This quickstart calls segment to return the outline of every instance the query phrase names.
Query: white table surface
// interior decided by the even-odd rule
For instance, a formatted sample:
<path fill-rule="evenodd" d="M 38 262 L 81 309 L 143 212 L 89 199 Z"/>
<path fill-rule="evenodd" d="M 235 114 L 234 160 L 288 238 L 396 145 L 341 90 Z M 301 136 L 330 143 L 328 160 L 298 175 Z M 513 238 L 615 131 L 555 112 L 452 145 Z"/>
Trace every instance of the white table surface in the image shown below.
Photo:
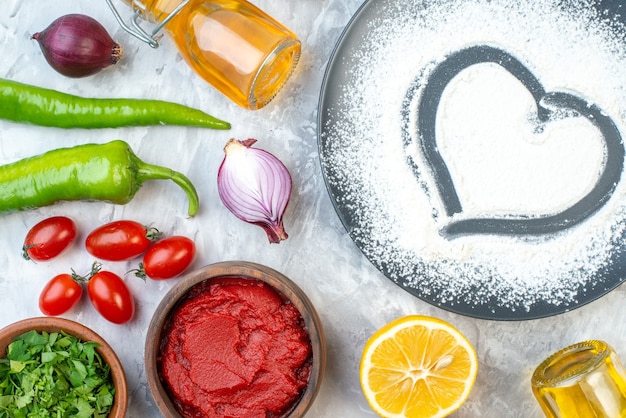
<path fill-rule="evenodd" d="M 102 143 L 117 138 L 126 140 L 141 159 L 185 172 L 197 187 L 201 201 L 200 214 L 189 220 L 186 215 L 187 203 L 183 192 L 171 182 L 147 182 L 130 204 L 120 206 L 104 203 L 73 202 L 2 216 L 0 223 L 0 326 L 40 314 L 36 303 L 42 286 L 54 275 L 73 269 L 86 272 L 93 261 L 80 244 L 88 232 L 100 224 L 117 219 L 132 219 L 157 226 L 166 233 L 191 236 L 199 248 L 192 269 L 218 261 L 245 260 L 260 263 L 280 271 L 300 285 L 317 307 L 327 336 L 328 362 L 322 388 L 308 416 L 352 418 L 374 416 L 360 392 L 358 366 L 364 342 L 379 327 L 398 316 L 417 313 L 438 317 L 455 325 L 471 340 L 479 355 L 479 373 L 473 392 L 455 417 L 537 417 L 542 416 L 530 390 L 530 377 L 536 365 L 547 355 L 567 345 L 591 338 L 606 340 L 626 360 L 626 289 L 622 286 L 601 299 L 573 311 L 544 319 L 516 322 L 480 320 L 451 313 L 424 302 L 404 291 L 375 269 L 349 238 L 333 207 L 323 181 L 317 146 L 317 106 L 324 72 L 334 46 L 347 22 L 361 4 L 361 0 L 301 0 L 295 1 L 257 0 L 253 2 L 296 31 L 303 43 L 303 55 L 296 73 L 276 100 L 258 112 L 238 108 L 199 79 L 181 59 L 172 43 L 166 37 L 156 51 L 129 36 L 120 28 L 103 0 L 4 0 L 0 20 L 0 77 L 52 88 L 79 95 L 158 98 L 195 106 L 233 123 L 231 131 L 215 131 L 192 128 L 156 127 L 94 130 L 66 130 L 36 127 L 0 121 L 0 165 L 57 148 L 92 142 Z M 258 147 L 266 149 L 284 161 L 294 180 L 293 194 L 284 219 L 289 239 L 278 245 L 269 245 L 262 229 L 237 220 L 220 202 L 216 186 L 216 176 L 225 144 L 229 138 L 258 138 Z M 55 18 L 68 13 L 83 13 L 96 17 L 125 48 L 125 56 L 118 66 L 89 78 L 69 79 L 56 74 L 44 61 L 38 46 L 29 36 L 47 26 Z M 128 325 L 114 325 L 101 318 L 86 300 L 64 317 L 87 324 L 112 344 L 124 365 L 130 388 L 129 418 L 159 417 L 146 383 L 143 361 L 144 340 L 153 311 L 175 281 L 146 281 L 127 279 L 137 301 L 137 315 Z M 28 228 L 43 218 L 55 215 L 73 216 L 79 228 L 78 244 L 60 258 L 47 263 L 31 263 L 20 258 L 22 241 Z M 121 275 L 136 266 L 136 262 L 104 264 Z M 117 0 L 121 12 L 129 11 Z"/>

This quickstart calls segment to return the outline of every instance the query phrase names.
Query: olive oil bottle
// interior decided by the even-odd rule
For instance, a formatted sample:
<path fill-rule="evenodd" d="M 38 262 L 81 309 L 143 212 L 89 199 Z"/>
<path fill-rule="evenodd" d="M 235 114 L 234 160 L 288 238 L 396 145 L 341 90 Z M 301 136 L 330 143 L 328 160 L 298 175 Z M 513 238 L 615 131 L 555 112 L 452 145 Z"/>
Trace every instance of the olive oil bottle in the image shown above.
<path fill-rule="evenodd" d="M 164 29 L 176 44 L 182 56 L 196 73 L 239 106 L 250 109 L 260 109 L 271 101 L 289 78 L 296 67 L 301 53 L 301 44 L 296 35 L 259 8 L 244 0 L 122 0 L 135 11 L 135 15 L 157 25 L 158 30 Z M 147 34 L 136 25 L 132 28 L 124 24 L 112 5 L 111 0 L 107 0 L 124 28 L 135 35 L 140 31 L 140 37 Z M 155 46 L 155 37 L 149 35 L 148 42 Z"/>

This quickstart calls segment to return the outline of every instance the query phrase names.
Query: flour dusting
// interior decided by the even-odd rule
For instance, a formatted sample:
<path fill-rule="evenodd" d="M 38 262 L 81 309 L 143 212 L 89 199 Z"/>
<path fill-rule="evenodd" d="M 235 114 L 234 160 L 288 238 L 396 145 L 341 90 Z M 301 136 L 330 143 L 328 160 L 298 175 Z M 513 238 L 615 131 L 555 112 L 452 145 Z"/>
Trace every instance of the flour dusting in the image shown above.
<path fill-rule="evenodd" d="M 517 58 L 541 83 L 546 92 L 566 92 L 599 107 L 613 122 L 622 135 L 626 134 L 626 47 L 624 27 L 615 20 L 604 18 L 591 1 L 568 2 L 532 0 L 517 3 L 504 0 L 372 2 L 364 9 L 359 24 L 366 26 L 354 49 L 337 51 L 334 71 L 346 71 L 334 105 L 322 110 L 321 163 L 338 208 L 349 220 L 349 233 L 367 257 L 391 279 L 425 299 L 451 309 L 461 305 L 464 313 L 476 308 L 478 317 L 513 318 L 540 308 L 538 315 L 564 311 L 584 302 L 586 293 L 613 286 L 622 279 L 607 275 L 621 247 L 626 214 L 626 179 L 623 175 L 609 200 L 581 223 L 558 233 L 528 236 L 476 234 L 451 238 L 440 232 L 451 219 L 446 215 L 431 171 L 418 144 L 417 103 L 433 69 L 449 55 L 470 46 L 483 45 L 499 48 Z M 479 64 L 465 69 L 448 84 L 439 103 L 436 128 L 437 142 L 463 206 L 463 213 L 453 216 L 528 217 L 547 215 L 566 210 L 593 189 L 606 163 L 607 151 L 597 128 L 585 118 L 569 114 L 541 123 L 537 120 L 537 108 L 527 88 L 496 64 Z"/>

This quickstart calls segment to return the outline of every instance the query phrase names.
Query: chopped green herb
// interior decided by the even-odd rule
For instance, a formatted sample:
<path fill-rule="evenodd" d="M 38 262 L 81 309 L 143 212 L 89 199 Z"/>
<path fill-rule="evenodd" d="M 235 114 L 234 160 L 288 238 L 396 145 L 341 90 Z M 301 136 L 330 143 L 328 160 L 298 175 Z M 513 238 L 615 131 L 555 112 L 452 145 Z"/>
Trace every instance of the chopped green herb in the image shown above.
<path fill-rule="evenodd" d="M 17 337 L 7 348 L 6 358 L 0 359 L 0 418 L 47 417 L 104 418 L 108 416 L 114 400 L 115 389 L 112 380 L 110 368 L 95 349 L 99 344 L 92 342 L 85 342 L 65 333 L 42 333 L 32 330 Z"/>

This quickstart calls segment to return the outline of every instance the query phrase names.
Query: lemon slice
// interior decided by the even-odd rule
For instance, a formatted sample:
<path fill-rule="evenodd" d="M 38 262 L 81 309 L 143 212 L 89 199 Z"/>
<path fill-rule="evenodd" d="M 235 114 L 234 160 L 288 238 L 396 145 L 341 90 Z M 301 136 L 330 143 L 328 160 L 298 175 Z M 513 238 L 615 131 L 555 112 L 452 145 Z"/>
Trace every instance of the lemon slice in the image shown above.
<path fill-rule="evenodd" d="M 360 365 L 360 381 L 363 392 L 372 409 L 382 417 L 415 418 L 445 417 L 456 410 L 467 400 L 477 376 L 478 362 L 475 350 L 468 340 L 455 328 L 445 321 L 432 317 L 412 315 L 399 318 L 389 323 L 374 333 L 365 345 Z"/>

